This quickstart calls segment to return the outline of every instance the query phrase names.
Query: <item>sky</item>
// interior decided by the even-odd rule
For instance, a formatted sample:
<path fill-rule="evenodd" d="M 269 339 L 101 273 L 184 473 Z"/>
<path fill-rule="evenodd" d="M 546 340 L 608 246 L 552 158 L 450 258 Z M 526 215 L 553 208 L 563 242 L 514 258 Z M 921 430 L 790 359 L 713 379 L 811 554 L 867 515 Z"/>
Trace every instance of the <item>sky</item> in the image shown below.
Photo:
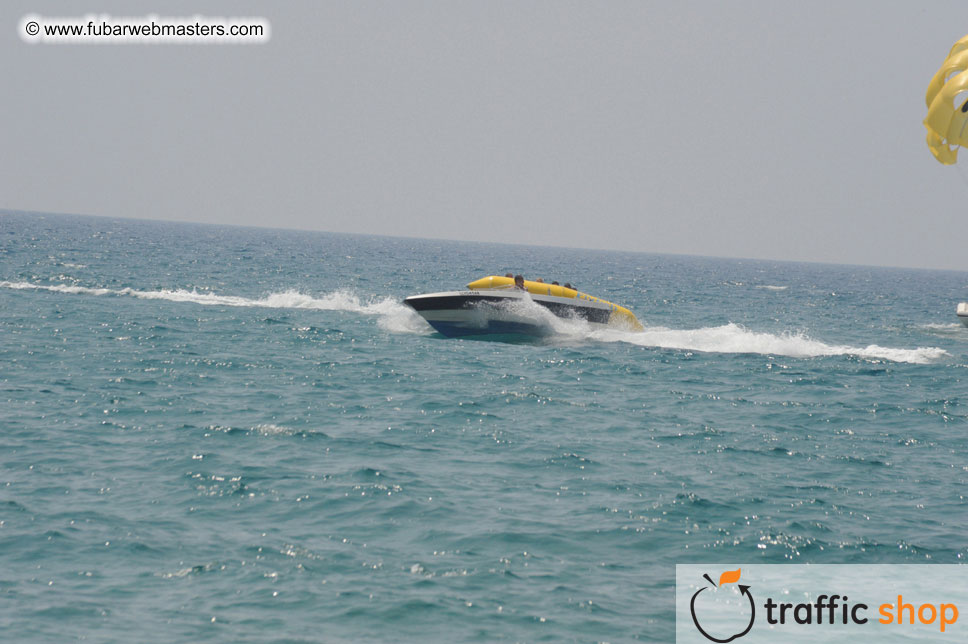
<path fill-rule="evenodd" d="M 0 19 L 0 117 L 0 209 L 681 254 L 968 270 L 968 154 L 955 168 L 937 164 L 925 145 L 925 89 L 953 43 L 968 32 L 968 2 L 851 1 L 603 2 L 357 0 L 290 2 L 49 2 L 6 1 Z M 119 16 L 263 16 L 271 25 L 271 40 L 262 45 L 61 45 L 25 43 L 17 30 L 23 15 L 80 16 L 91 13 Z"/>

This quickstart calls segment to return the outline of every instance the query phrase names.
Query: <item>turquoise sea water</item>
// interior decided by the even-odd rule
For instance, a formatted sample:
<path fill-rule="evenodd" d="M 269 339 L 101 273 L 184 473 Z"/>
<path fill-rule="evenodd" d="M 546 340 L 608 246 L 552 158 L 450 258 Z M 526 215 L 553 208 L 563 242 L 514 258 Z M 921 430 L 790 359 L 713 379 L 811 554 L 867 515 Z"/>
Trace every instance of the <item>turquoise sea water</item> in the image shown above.
<path fill-rule="evenodd" d="M 968 437 L 968 331 L 954 319 L 955 304 L 968 298 L 968 273 L 748 261 L 9 213 L 0 216 L 0 627 L 10 641 L 307 642 L 672 641 L 676 562 L 961 563 L 968 554 Z M 455 289 L 480 276 L 508 271 L 563 281 L 633 309 L 646 327 L 645 332 L 592 331 L 577 322 L 561 322 L 556 335 L 538 342 L 512 343 L 444 339 L 400 303 L 407 294 Z"/>

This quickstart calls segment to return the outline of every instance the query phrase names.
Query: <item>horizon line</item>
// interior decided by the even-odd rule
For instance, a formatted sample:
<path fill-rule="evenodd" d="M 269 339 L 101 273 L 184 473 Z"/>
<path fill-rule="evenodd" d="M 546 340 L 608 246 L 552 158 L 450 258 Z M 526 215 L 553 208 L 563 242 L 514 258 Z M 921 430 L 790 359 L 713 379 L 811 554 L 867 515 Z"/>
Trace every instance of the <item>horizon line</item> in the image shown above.
<path fill-rule="evenodd" d="M 9 208 L 0 208 L 0 215 L 8 214 L 87 218 L 132 221 L 186 224 L 204 226 L 242 228 L 261 230 L 303 232 L 397 239 L 410 239 L 424 241 L 439 241 L 528 247 L 555 248 L 573 250 L 626 253 L 659 256 L 763 262 L 774 262 L 784 264 L 803 264 L 860 268 L 872 268 L 959 273 L 968 273 L 968 269 L 962 270 L 957 269 L 917 266 L 902 266 L 882 264 L 869 264 L 804 260 L 780 259 L 769 257 L 752 257 L 645 250 L 633 250 L 597 247 L 561 246 L 553 244 L 457 239 L 445 237 L 427 237 L 412 235 L 390 235 L 384 234 L 326 230 L 311 228 L 268 226 L 255 224 L 221 223 L 177 219 L 161 219 L 127 216 L 98 215 L 85 213 L 71 213 L 29 210 Z"/>

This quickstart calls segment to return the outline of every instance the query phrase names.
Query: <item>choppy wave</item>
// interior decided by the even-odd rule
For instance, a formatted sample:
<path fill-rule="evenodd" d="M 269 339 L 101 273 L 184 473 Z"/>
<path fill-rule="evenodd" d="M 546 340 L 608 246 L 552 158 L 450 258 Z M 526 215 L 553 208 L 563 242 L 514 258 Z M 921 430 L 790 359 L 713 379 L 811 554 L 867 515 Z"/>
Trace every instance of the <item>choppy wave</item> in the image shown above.
<path fill-rule="evenodd" d="M 931 331 L 942 331 L 961 330 L 967 328 L 961 322 L 953 322 L 951 323 L 928 323 L 917 325 L 917 328 L 919 328 Z"/>
<path fill-rule="evenodd" d="M 951 323 L 927 323 L 914 325 L 914 328 L 926 333 L 940 338 L 944 338 L 959 341 L 963 341 L 968 338 L 968 328 L 960 322 L 955 322 Z"/>
<path fill-rule="evenodd" d="M 59 284 L 48 285 L 25 282 L 0 281 L 0 287 L 21 290 L 43 290 L 62 293 L 101 296 L 127 296 L 150 300 L 165 300 L 203 305 L 344 311 L 378 316 L 378 324 L 390 332 L 429 333 L 430 329 L 422 319 L 408 307 L 390 297 L 376 298 L 366 302 L 351 292 L 341 290 L 318 297 L 307 295 L 294 290 L 270 293 L 262 298 L 258 299 L 181 289 L 163 289 L 156 291 L 135 290 L 131 288 L 111 289 Z"/>
<path fill-rule="evenodd" d="M 773 285 L 758 285 L 754 288 L 775 291 L 781 291 L 786 290 L 789 286 Z"/>

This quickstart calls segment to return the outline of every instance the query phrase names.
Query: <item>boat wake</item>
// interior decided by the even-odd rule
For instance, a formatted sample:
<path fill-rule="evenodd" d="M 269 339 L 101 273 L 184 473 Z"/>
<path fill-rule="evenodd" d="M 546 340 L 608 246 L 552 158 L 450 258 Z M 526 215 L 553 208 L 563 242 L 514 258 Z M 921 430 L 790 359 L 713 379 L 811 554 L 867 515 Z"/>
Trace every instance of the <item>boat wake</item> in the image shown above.
<path fill-rule="evenodd" d="M 579 318 L 559 318 L 545 308 L 525 299 L 509 306 L 515 315 L 529 317 L 550 331 L 552 343 L 558 340 L 613 342 L 623 342 L 640 346 L 712 353 L 779 355 L 797 358 L 852 356 L 868 360 L 883 360 L 919 364 L 931 363 L 950 355 L 947 351 L 934 347 L 922 347 L 911 349 L 885 347 L 873 344 L 864 347 L 830 344 L 810 338 L 802 332 L 777 334 L 753 331 L 734 323 L 719 326 L 687 330 L 655 326 L 639 331 L 611 327 L 604 329 L 596 327 Z"/>
<path fill-rule="evenodd" d="M 810 338 L 802 333 L 770 333 L 753 331 L 733 323 L 720 326 L 686 330 L 661 327 L 647 327 L 642 331 L 594 328 L 582 319 L 559 318 L 543 307 L 525 299 L 514 305 L 513 313 L 519 316 L 526 315 L 548 329 L 554 341 L 575 341 L 622 342 L 639 346 L 713 353 L 778 355 L 796 358 L 826 357 L 845 355 L 866 359 L 921 364 L 927 364 L 949 356 L 947 351 L 934 347 L 921 347 L 913 349 L 892 348 L 872 344 L 865 347 L 831 344 Z M 0 287 L 19 290 L 43 290 L 62 293 L 102 296 L 124 296 L 152 300 L 164 300 L 214 306 L 252 307 L 341 311 L 377 316 L 379 327 L 391 332 L 430 335 L 433 329 L 413 310 L 391 297 L 375 298 L 365 301 L 349 291 L 340 290 L 317 298 L 294 290 L 270 293 L 258 299 L 181 289 L 148 291 L 129 288 L 117 289 L 95 288 L 61 284 L 47 285 L 24 282 L 0 281 Z"/>
<path fill-rule="evenodd" d="M 599 341 L 614 342 L 620 341 L 643 346 L 715 353 L 725 353 L 777 355 L 798 358 L 841 356 L 853 356 L 868 360 L 882 360 L 920 364 L 927 364 L 941 359 L 949 355 L 947 351 L 936 347 L 923 347 L 908 349 L 885 347 L 874 344 L 865 347 L 831 344 L 810 338 L 801 332 L 773 333 L 752 331 L 734 323 L 724 325 L 688 330 L 672 329 L 661 327 L 648 327 L 643 331 L 635 333 L 609 330 L 593 331 L 590 337 Z"/>
<path fill-rule="evenodd" d="M 340 290 L 320 297 L 315 297 L 293 290 L 270 293 L 258 299 L 181 289 L 163 289 L 155 291 L 138 290 L 130 288 L 116 289 L 97 288 L 60 284 L 48 285 L 19 282 L 0 281 L 0 287 L 19 290 L 42 290 L 61 293 L 101 296 L 125 296 L 151 300 L 164 300 L 212 306 L 249 307 L 343 311 L 378 316 L 378 324 L 386 330 L 399 333 L 431 334 L 432 330 L 415 312 L 391 297 L 375 298 L 365 302 L 349 291 Z"/>

